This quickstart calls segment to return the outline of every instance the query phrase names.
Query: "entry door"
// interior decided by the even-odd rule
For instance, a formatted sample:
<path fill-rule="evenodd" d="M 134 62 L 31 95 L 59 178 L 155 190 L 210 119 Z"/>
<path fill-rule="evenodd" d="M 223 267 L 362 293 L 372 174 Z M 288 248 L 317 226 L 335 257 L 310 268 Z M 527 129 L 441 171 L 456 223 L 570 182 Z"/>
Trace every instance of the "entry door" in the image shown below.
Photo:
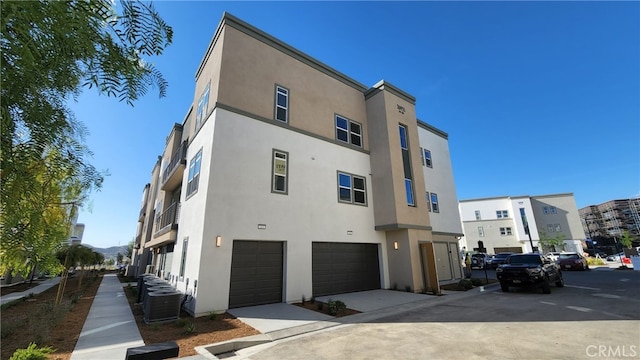
<path fill-rule="evenodd" d="M 233 244 L 230 285 L 229 308 L 233 308 L 282 302 L 283 290 L 283 242 L 234 240 Z"/>

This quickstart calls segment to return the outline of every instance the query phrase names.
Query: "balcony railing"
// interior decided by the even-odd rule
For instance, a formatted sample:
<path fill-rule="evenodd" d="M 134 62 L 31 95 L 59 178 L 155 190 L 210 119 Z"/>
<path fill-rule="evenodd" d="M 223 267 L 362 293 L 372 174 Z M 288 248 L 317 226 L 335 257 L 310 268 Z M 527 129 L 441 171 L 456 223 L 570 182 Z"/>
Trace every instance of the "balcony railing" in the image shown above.
<path fill-rule="evenodd" d="M 156 217 L 155 225 L 155 229 L 154 236 L 158 236 L 177 227 L 179 216 L 180 203 L 172 203 L 163 213 Z"/>
<path fill-rule="evenodd" d="M 164 168 L 162 179 L 163 189 L 169 180 L 175 180 L 171 182 L 175 182 L 176 177 L 182 177 L 182 170 L 177 175 L 176 173 L 178 169 L 183 170 L 186 164 L 186 157 L 188 145 L 184 140 L 176 150 L 171 159 L 168 165 Z"/>

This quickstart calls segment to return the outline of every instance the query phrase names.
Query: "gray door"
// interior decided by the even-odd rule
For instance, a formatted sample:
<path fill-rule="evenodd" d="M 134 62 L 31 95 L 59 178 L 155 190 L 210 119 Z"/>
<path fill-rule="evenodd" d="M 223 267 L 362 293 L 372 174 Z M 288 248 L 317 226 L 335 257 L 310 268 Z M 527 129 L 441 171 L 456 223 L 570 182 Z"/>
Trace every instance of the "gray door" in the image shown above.
<path fill-rule="evenodd" d="M 444 281 L 453 279 L 453 273 L 451 265 L 451 258 L 449 248 L 447 243 L 439 242 L 434 242 L 434 245 L 438 278 L 440 281 Z"/>
<path fill-rule="evenodd" d="M 380 274 L 377 244 L 347 243 L 314 242 L 312 246 L 312 254 L 313 296 L 320 296 L 376 289 L 380 289 Z"/>
<path fill-rule="evenodd" d="M 282 302 L 283 284 L 283 243 L 267 241 L 248 241 L 234 240 L 233 244 L 230 285 L 229 308 L 233 308 Z"/>

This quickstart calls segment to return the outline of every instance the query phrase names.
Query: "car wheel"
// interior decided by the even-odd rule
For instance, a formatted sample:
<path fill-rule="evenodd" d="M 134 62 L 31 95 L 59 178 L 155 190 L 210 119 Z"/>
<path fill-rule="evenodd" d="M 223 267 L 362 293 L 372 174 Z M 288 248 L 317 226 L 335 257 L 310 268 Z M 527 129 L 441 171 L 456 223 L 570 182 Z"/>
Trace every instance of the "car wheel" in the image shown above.
<path fill-rule="evenodd" d="M 564 281 L 562 276 L 560 272 L 558 275 L 558 277 L 555 283 L 556 287 L 560 287 L 558 288 L 564 287 Z"/>
<path fill-rule="evenodd" d="M 501 282 L 500 284 L 502 292 L 508 292 L 509 290 L 509 286 L 506 284 Z"/>
<path fill-rule="evenodd" d="M 551 292 L 549 284 L 549 280 L 548 275 L 545 279 L 545 280 L 541 287 L 543 295 L 544 294 L 550 294 Z"/>

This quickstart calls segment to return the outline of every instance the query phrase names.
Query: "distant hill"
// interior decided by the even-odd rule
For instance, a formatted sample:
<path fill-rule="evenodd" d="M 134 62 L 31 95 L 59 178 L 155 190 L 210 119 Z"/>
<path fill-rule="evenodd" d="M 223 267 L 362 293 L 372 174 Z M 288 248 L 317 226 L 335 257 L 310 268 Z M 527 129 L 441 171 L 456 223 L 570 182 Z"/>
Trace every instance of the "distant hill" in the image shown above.
<path fill-rule="evenodd" d="M 93 245 L 83 243 L 82 246 L 83 245 L 90 248 L 99 253 L 103 253 L 105 260 L 110 258 L 117 259 L 117 254 L 120 253 L 124 256 L 126 256 L 127 255 L 128 247 L 127 245 L 119 246 L 114 246 L 106 248 L 100 248 L 92 246 Z"/>

